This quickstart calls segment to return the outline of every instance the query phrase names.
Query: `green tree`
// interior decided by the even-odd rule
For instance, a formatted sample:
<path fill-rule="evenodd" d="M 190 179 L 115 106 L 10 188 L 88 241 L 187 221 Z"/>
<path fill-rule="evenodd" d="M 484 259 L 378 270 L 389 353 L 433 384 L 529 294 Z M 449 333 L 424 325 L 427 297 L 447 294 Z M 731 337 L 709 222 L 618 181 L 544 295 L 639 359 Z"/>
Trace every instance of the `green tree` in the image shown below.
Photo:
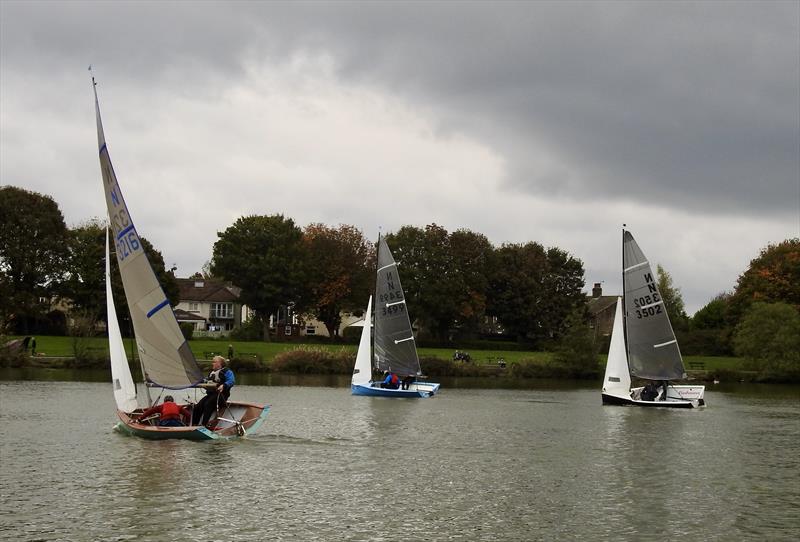
<path fill-rule="evenodd" d="M 218 233 L 218 238 L 213 248 L 213 257 L 210 271 L 215 276 L 220 276 L 242 288 L 241 300 L 254 310 L 256 316 L 262 323 L 265 340 L 269 341 L 269 317 L 281 307 L 293 303 L 300 298 L 307 280 L 304 248 L 302 231 L 295 224 L 293 220 L 278 214 L 267 216 L 252 215 L 240 218 L 223 232 Z"/>
<path fill-rule="evenodd" d="M 541 244 L 531 242 L 526 244 L 506 244 L 495 250 L 494 262 L 491 266 L 493 273 L 489 281 L 489 304 L 487 312 L 497 317 L 507 331 L 517 336 L 518 340 L 527 340 L 535 343 L 558 338 L 563 331 L 566 318 L 573 310 L 587 302 L 580 289 L 584 286 L 582 262 L 557 248 L 545 249 Z"/>
<path fill-rule="evenodd" d="M 703 307 L 695 313 L 691 320 L 691 325 L 692 329 L 721 329 L 726 327 L 728 322 L 728 313 L 731 294 L 727 293 L 720 293 Z"/>
<path fill-rule="evenodd" d="M 672 277 L 659 263 L 657 266 L 657 284 L 658 290 L 662 297 L 667 314 L 674 329 L 682 331 L 688 329 L 689 321 L 685 308 L 680 288 L 674 286 Z"/>
<path fill-rule="evenodd" d="M 749 267 L 738 279 L 736 288 L 730 302 L 729 317 L 731 324 L 735 325 L 752 304 L 756 302 L 774 303 L 779 302 L 787 303 L 800 310 L 800 238 L 792 238 L 775 245 L 770 244 L 762 250 L 759 256 L 751 261 Z"/>
<path fill-rule="evenodd" d="M 572 375 L 577 378 L 590 378 L 595 376 L 599 373 L 598 346 L 594 339 L 594 333 L 589 326 L 587 310 L 585 306 L 579 306 L 572 310 L 564 322 L 564 331 L 555 352 L 554 361 L 567 368 Z"/>
<path fill-rule="evenodd" d="M 105 252 L 106 224 L 99 219 L 93 219 L 69 231 L 69 254 L 66 265 L 66 279 L 63 286 L 63 294 L 70 302 L 73 318 L 106 321 L 105 264 Z M 162 254 L 146 238 L 140 237 L 147 258 L 168 300 L 173 307 L 179 303 L 179 288 L 172 269 L 166 269 Z M 111 265 L 112 287 L 115 306 L 122 333 L 127 335 L 131 332 L 130 317 L 112 241 L 111 246 Z"/>
<path fill-rule="evenodd" d="M 754 362 L 764 378 L 800 380 L 800 313 L 793 306 L 786 303 L 772 303 L 754 302 L 748 310 L 737 327 L 734 339 L 734 346 L 736 354 Z"/>
<path fill-rule="evenodd" d="M 64 295 L 70 300 L 71 310 L 81 313 L 82 319 L 96 320 L 105 314 L 105 223 L 96 218 L 69 230 L 69 250 L 66 266 L 66 278 L 63 289 Z"/>
<path fill-rule="evenodd" d="M 311 224 L 304 229 L 304 240 L 309 261 L 308 280 L 305 304 L 316 318 L 325 324 L 330 337 L 338 337 L 342 310 L 350 310 L 363 309 L 374 281 L 374 250 L 361 231 L 351 225 L 341 225 L 335 228 L 320 224 Z"/>
<path fill-rule="evenodd" d="M 63 216 L 57 204 L 51 197 L 12 186 L 2 186 L 0 190 L 0 251 L 0 290 L 5 300 L 0 306 L 0 321 L 7 322 L 19 333 L 29 333 L 37 321 L 42 321 L 49 308 L 49 300 L 58 294 L 67 255 L 67 230 Z"/>
<path fill-rule="evenodd" d="M 455 327 L 465 334 L 469 334 L 479 331 L 482 325 L 486 311 L 490 267 L 494 248 L 486 237 L 482 234 L 463 229 L 450 233 L 449 241 L 454 271 L 458 276 L 453 278 L 458 281 L 457 312 Z"/>
<path fill-rule="evenodd" d="M 387 235 L 387 243 L 398 263 L 400 279 L 405 292 L 410 315 L 421 328 L 440 340 L 447 340 L 450 329 L 458 317 L 460 292 L 462 286 L 450 247 L 450 240 L 447 230 L 435 224 L 431 224 L 422 229 L 410 226 L 403 226 L 397 233 Z"/>

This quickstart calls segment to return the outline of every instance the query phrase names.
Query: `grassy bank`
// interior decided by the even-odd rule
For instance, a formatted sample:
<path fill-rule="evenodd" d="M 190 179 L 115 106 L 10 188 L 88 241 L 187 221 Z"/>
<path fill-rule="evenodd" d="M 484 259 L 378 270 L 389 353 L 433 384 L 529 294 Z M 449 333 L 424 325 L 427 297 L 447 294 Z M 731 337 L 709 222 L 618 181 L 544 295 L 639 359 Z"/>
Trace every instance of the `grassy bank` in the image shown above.
<path fill-rule="evenodd" d="M 320 374 L 347 373 L 357 350 L 357 345 L 320 343 L 308 344 L 292 342 L 229 341 L 199 339 L 188 342 L 197 360 L 208 360 L 216 353 L 228 357 L 228 345 L 232 346 L 239 370 L 302 372 L 309 373 L 318 370 Z M 552 353 L 544 352 L 501 350 L 470 350 L 471 362 L 452 362 L 454 348 L 419 348 L 419 355 L 423 362 L 423 369 L 433 375 L 446 376 L 483 376 L 499 374 L 498 361 L 505 360 L 508 375 L 522 377 L 558 376 L 562 371 L 554 365 Z M 731 377 L 730 373 L 749 372 L 744 359 L 732 357 L 686 356 L 685 363 L 690 376 L 713 379 L 717 374 L 725 374 L 728 381 Z M 74 357 L 73 338 L 57 336 L 41 336 L 37 338 L 37 356 L 69 358 Z M 108 358 L 108 343 L 105 337 L 81 339 L 84 351 L 89 353 L 90 359 L 85 366 L 103 366 Z M 598 358 L 598 372 L 601 376 L 605 365 L 605 355 Z M 126 338 L 125 345 L 130 358 L 134 343 Z M 40 365 L 46 362 L 39 359 L 32 359 L 30 365 Z M 61 361 L 69 366 L 77 366 L 69 361 Z M 276 357 L 280 363 L 273 367 Z M 307 358 L 307 362 L 300 362 L 302 358 Z M 284 357 L 291 361 L 281 361 Z"/>

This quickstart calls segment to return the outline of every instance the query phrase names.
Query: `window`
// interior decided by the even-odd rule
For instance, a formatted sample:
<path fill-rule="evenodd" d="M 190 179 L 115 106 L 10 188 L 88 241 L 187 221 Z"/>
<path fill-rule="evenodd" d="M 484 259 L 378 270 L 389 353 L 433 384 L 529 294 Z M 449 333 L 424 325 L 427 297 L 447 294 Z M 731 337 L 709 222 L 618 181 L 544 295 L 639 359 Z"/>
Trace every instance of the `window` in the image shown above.
<path fill-rule="evenodd" d="M 212 303 L 210 316 L 211 318 L 226 319 L 233 319 L 233 303 Z"/>
<path fill-rule="evenodd" d="M 199 312 L 198 303 L 196 302 L 189 302 L 189 312 Z"/>
<path fill-rule="evenodd" d="M 306 328 L 306 335 L 315 335 L 316 333 L 316 328 L 312 326 L 310 326 Z"/>

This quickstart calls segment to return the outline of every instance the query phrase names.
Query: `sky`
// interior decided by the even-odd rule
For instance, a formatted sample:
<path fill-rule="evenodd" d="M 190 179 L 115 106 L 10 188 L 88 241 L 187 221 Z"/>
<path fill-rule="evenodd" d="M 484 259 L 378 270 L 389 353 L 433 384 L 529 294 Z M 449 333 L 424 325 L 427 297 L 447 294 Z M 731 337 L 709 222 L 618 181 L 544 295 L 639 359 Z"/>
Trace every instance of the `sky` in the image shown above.
<path fill-rule="evenodd" d="M 53 196 L 70 227 L 105 215 L 89 66 L 95 76 L 109 152 L 137 230 L 157 247 L 181 277 L 193 274 L 209 260 L 218 234 L 244 215 L 284 214 L 302 227 L 312 223 L 356 225 L 369 240 L 407 225 L 437 224 L 451 231 L 466 229 L 486 235 L 493 244 L 535 242 L 564 249 L 584 263 L 587 293 L 597 281 L 607 296 L 621 292 L 621 227 L 626 223 L 652 264 L 662 264 L 680 290 L 690 315 L 721 292 L 734 290 L 737 278 L 765 246 L 800 235 L 800 2 L 287 2 L 23 2 L 0 0 L 0 185 L 11 185 Z"/>

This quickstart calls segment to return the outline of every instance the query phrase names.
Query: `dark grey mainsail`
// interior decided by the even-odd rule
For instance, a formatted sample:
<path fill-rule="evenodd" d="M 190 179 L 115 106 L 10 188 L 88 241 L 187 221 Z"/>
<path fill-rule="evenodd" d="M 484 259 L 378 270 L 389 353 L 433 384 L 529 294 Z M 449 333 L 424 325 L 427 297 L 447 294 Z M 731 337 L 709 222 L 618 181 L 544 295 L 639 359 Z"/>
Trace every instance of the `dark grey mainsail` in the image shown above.
<path fill-rule="evenodd" d="M 378 255 L 374 318 L 374 364 L 381 371 L 391 371 L 401 376 L 420 375 L 421 371 L 404 294 L 397 271 L 397 265 L 384 239 L 380 238 L 378 245 Z"/>
<path fill-rule="evenodd" d="M 630 374 L 640 378 L 654 380 L 672 380 L 685 378 L 686 376 L 679 348 L 651 267 L 649 263 L 630 232 L 623 230 L 623 272 L 626 336 Z"/>
<path fill-rule="evenodd" d="M 139 355 L 146 377 L 154 384 L 165 387 L 176 388 L 188 387 L 202 380 L 202 373 L 178 325 L 171 307 L 150 265 L 120 189 L 110 158 L 105 140 L 97 95 L 95 89 L 96 119 L 100 162 L 107 209 L 116 250 L 116 255 L 128 306 L 134 327 Z"/>

